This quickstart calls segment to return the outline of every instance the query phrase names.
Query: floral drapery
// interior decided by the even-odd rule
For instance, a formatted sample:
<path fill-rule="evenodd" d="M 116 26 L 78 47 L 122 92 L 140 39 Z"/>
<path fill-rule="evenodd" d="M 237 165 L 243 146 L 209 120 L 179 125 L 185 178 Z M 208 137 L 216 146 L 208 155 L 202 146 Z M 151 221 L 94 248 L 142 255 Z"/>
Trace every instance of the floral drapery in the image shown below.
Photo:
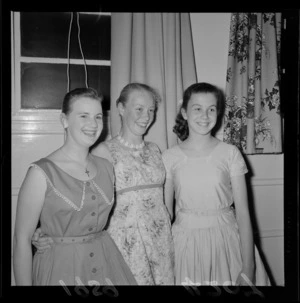
<path fill-rule="evenodd" d="M 224 141 L 236 145 L 246 154 L 278 153 L 282 152 L 282 121 L 280 113 L 280 103 L 279 68 L 281 28 L 281 13 L 233 13 L 231 17 L 229 54 L 228 59 L 226 89 L 226 106 L 224 120 Z"/>

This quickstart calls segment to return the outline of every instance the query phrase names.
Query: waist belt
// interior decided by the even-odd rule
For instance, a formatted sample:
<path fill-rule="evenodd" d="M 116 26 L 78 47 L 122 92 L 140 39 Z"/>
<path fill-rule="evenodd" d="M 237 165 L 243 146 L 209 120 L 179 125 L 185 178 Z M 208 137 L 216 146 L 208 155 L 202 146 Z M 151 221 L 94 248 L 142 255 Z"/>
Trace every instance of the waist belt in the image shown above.
<path fill-rule="evenodd" d="M 227 207 L 218 209 L 207 210 L 195 209 L 190 209 L 182 208 L 177 211 L 179 212 L 189 214 L 191 214 L 199 216 L 212 216 L 219 215 L 223 213 L 227 212 L 234 209 L 230 206 Z"/>
<path fill-rule="evenodd" d="M 129 187 L 122 189 L 116 191 L 116 194 L 119 195 L 124 193 L 127 192 L 140 190 L 152 188 L 158 188 L 163 186 L 164 185 L 160 183 L 158 184 L 150 184 L 140 185 Z"/>
<path fill-rule="evenodd" d="M 86 242 L 92 239 L 94 239 L 100 237 L 104 235 L 105 231 L 101 231 L 101 232 L 90 234 L 85 236 L 67 237 L 50 237 L 52 238 L 54 242 L 59 243 L 65 243 L 69 244 L 74 243 L 81 243 Z"/>

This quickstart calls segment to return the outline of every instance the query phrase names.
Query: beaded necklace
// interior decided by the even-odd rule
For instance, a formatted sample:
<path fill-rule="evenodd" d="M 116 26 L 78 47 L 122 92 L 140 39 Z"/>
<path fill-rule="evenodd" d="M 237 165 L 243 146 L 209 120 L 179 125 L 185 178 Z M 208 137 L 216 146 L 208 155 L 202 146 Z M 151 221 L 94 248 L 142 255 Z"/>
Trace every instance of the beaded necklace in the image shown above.
<path fill-rule="evenodd" d="M 138 144 L 135 145 L 135 144 L 130 143 L 127 141 L 122 137 L 121 138 L 120 132 L 117 136 L 117 139 L 125 146 L 131 148 L 137 149 L 141 149 L 145 146 L 145 142 L 143 141 L 142 143 Z"/>

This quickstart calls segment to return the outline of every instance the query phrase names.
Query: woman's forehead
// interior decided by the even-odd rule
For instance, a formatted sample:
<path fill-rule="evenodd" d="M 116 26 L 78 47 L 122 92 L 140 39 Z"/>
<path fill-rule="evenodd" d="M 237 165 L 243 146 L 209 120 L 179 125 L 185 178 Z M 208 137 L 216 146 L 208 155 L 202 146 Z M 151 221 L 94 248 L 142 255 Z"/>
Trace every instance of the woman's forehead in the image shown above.
<path fill-rule="evenodd" d="M 203 105 L 215 105 L 217 104 L 217 100 L 215 95 L 211 93 L 196 93 L 191 96 L 189 104 L 192 105 L 196 104 Z"/>
<path fill-rule="evenodd" d="M 155 102 L 153 97 L 152 94 L 144 90 L 137 90 L 133 91 L 129 94 L 128 99 L 126 103 L 127 103 L 133 106 L 137 104 L 148 106 L 155 106 Z"/>
<path fill-rule="evenodd" d="M 102 110 L 102 106 L 100 101 L 89 97 L 81 97 L 73 101 L 71 106 L 72 108 L 72 110 L 79 110 L 87 108 L 93 108 L 97 109 Z"/>

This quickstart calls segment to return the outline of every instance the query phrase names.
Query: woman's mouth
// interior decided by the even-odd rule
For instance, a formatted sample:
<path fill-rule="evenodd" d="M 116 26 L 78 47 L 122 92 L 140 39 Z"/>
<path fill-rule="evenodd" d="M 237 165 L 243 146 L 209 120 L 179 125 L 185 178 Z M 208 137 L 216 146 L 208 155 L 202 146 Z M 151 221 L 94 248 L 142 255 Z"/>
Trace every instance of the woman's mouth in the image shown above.
<path fill-rule="evenodd" d="M 149 123 L 136 123 L 139 127 L 143 128 L 147 128 L 148 124 Z"/>
<path fill-rule="evenodd" d="M 83 133 L 87 136 L 91 138 L 94 138 L 96 136 L 97 132 L 96 130 L 91 131 L 87 130 L 83 131 Z"/>

